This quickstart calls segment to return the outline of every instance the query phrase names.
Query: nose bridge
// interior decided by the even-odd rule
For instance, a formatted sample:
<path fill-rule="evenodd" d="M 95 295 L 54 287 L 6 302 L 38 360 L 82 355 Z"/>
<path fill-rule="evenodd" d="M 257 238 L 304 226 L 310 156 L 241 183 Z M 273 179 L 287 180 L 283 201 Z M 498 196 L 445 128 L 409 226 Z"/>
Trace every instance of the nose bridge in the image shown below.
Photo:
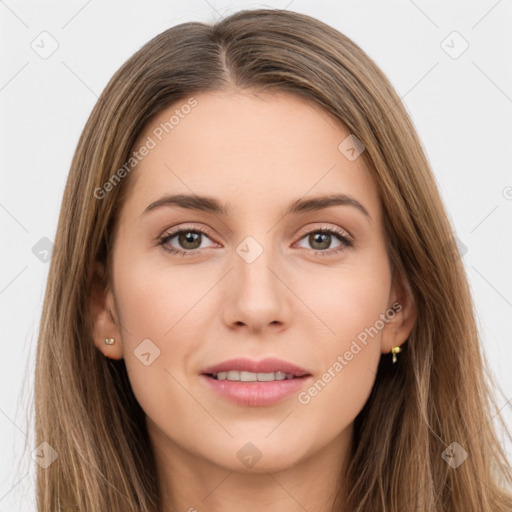
<path fill-rule="evenodd" d="M 267 233 L 263 233 L 255 236 L 250 235 L 243 239 L 235 249 L 236 255 L 234 259 L 234 269 L 236 278 L 240 283 L 246 287 L 246 291 L 250 293 L 271 293 L 278 292 L 275 274 L 268 269 L 280 265 L 276 260 L 277 251 L 272 245 L 272 235 Z"/>
<path fill-rule="evenodd" d="M 281 264 L 278 260 L 278 251 L 272 247 L 272 235 L 268 233 L 263 233 L 258 235 L 250 235 L 243 239 L 235 248 L 233 256 L 233 271 L 231 275 L 232 286 L 229 287 L 229 297 L 226 302 L 225 311 L 228 323 L 243 323 L 253 328 L 267 325 L 273 322 L 285 322 L 289 309 L 286 287 L 277 277 Z"/>

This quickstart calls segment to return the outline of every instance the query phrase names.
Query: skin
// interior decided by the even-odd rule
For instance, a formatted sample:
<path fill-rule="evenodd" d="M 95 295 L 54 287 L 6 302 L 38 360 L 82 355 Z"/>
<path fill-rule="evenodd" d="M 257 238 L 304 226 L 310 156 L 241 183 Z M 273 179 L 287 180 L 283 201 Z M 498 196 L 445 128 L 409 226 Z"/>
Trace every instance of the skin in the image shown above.
<path fill-rule="evenodd" d="M 351 161 L 337 148 L 350 132 L 319 106 L 286 93 L 228 91 L 195 95 L 198 105 L 141 161 L 131 175 L 130 191 L 123 205 L 113 250 L 113 288 L 107 291 L 95 280 L 93 313 L 95 343 L 106 357 L 124 358 L 134 393 L 146 414 L 166 510 L 328 511 L 333 501 L 337 479 L 347 461 L 355 419 L 369 397 L 381 355 L 406 341 L 416 318 L 413 302 L 405 289 L 393 282 L 386 247 L 381 205 L 377 188 L 362 157 Z M 260 360 L 267 355 L 284 359 L 308 370 L 316 382 L 349 348 L 358 335 L 377 321 L 397 300 L 403 309 L 379 331 L 307 405 L 299 402 L 296 394 L 270 407 L 247 407 L 229 402 L 206 387 L 198 376 L 204 368 L 236 356 Z M 230 208 L 227 216 L 166 206 L 140 216 L 147 206 L 168 192 L 214 196 Z M 335 193 L 346 193 L 364 205 L 371 218 L 348 204 L 283 217 L 281 212 L 291 201 Z M 195 255 L 173 255 L 157 244 L 160 237 L 179 227 L 206 230 L 199 245 L 180 245 L 177 235 L 167 244 Z M 322 227 L 340 229 L 354 241 L 348 248 L 334 236 L 324 245 L 307 236 Z M 252 236 L 264 250 L 256 260 L 248 264 L 235 250 L 247 236 Z M 148 367 L 133 353 L 142 340 L 149 338 L 161 353 Z M 252 467 L 245 466 L 236 455 L 249 441 L 258 448 L 262 458 Z M 134 146 L 139 147 L 159 124 L 167 120 L 179 105 L 174 105 L 153 118 Z M 106 336 L 117 339 L 114 345 L 104 345 Z M 96 277 L 101 277 L 104 269 L 98 264 Z"/>

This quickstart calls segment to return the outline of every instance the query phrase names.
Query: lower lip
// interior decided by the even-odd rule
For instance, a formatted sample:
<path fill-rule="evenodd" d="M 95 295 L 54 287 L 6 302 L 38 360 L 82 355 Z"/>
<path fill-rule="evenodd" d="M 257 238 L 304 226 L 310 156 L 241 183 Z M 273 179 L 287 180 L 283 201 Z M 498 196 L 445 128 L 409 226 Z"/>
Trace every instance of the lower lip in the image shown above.
<path fill-rule="evenodd" d="M 218 380 L 203 374 L 199 377 L 213 390 L 223 397 L 239 405 L 245 406 L 260 407 L 273 405 L 298 392 L 310 380 L 311 376 L 276 381 L 262 382 L 247 382 L 223 380 Z"/>

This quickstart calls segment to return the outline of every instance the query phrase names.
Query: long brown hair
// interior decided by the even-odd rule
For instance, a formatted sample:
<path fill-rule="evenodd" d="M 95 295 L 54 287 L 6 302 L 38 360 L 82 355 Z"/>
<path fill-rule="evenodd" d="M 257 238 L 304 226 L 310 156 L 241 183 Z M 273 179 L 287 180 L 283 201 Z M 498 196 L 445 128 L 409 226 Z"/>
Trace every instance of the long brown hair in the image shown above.
<path fill-rule="evenodd" d="M 144 414 L 131 389 L 123 360 L 115 361 L 105 358 L 93 343 L 88 307 L 93 261 L 106 263 L 106 286 L 111 284 L 111 249 L 119 211 L 134 171 L 128 172 L 100 199 L 98 192 L 128 160 L 138 135 L 155 114 L 177 102 L 185 102 L 195 94 L 229 89 L 289 92 L 321 105 L 365 145 L 364 156 L 378 187 L 383 207 L 390 262 L 395 275 L 409 284 L 418 312 L 417 322 L 402 351 L 397 370 L 390 372 L 383 356 L 370 398 L 355 421 L 354 445 L 348 465 L 345 496 L 339 495 L 332 509 L 348 512 L 473 511 L 511 512 L 512 496 L 504 487 L 512 482 L 511 471 L 492 420 L 499 410 L 479 339 L 467 278 L 435 180 L 413 125 L 396 92 L 381 70 L 356 44 L 335 29 L 311 17 L 288 11 L 260 9 L 240 11 L 213 24 L 190 22 L 170 28 L 149 41 L 116 72 L 101 95 L 88 120 L 76 148 L 62 202 L 42 314 L 37 352 L 35 392 L 36 446 L 46 441 L 59 455 L 47 468 L 38 467 L 37 484 L 38 507 L 42 511 L 68 511 L 157 512 L 162 504 Z M 455 469 L 443 457 L 456 441 L 469 457 Z"/>

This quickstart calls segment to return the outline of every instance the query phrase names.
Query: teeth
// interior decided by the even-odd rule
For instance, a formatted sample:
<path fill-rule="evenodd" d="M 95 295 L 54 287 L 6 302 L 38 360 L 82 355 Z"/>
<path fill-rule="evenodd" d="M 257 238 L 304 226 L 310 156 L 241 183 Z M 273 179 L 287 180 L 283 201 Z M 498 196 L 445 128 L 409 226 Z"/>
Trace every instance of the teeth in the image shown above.
<path fill-rule="evenodd" d="M 221 372 L 212 376 L 218 380 L 240 381 L 245 382 L 253 382 L 257 381 L 262 382 L 266 382 L 278 380 L 292 379 L 295 378 L 293 374 L 288 374 L 280 371 L 276 372 L 266 373 L 256 373 L 245 371 L 230 371 L 226 372 Z"/>

